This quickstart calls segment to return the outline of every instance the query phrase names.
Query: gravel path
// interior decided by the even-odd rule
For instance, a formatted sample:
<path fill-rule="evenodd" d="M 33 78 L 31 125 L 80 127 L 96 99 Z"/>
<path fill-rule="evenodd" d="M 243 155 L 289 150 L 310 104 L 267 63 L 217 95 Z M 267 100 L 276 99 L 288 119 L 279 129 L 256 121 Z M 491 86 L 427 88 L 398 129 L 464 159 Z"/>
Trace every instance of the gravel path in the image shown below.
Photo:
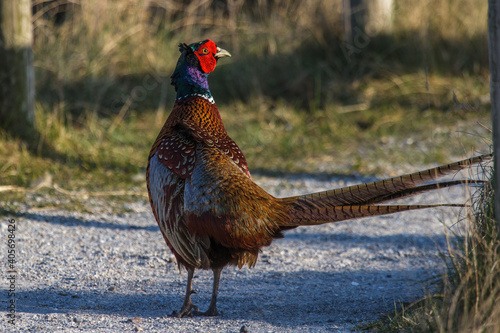
<path fill-rule="evenodd" d="M 178 319 L 166 316 L 181 307 L 187 274 L 179 271 L 173 257 L 166 247 L 146 200 L 127 205 L 129 213 L 118 215 L 106 212 L 106 203 L 101 201 L 93 214 L 51 210 L 27 209 L 25 215 L 16 219 L 17 260 L 16 299 L 16 326 L 6 323 L 8 281 L 3 273 L 0 286 L 0 331 L 73 332 L 237 332 L 244 331 L 251 332 L 347 332 L 364 322 L 376 320 L 383 314 L 393 312 L 396 303 L 414 301 L 426 294 L 425 288 L 430 279 L 443 272 L 444 266 L 440 254 L 446 250 L 446 228 L 456 222 L 460 209 L 433 209 L 312 227 L 304 227 L 288 232 L 286 236 L 264 249 L 255 268 L 228 268 L 223 271 L 218 304 L 222 316 L 215 318 L 198 317 Z M 367 179 L 321 179 L 302 176 L 284 178 L 256 177 L 257 182 L 274 195 L 283 196 L 316 191 L 357 183 Z M 193 302 L 204 311 L 209 305 L 212 276 L 211 271 L 196 271 L 195 276 Z M 446 189 L 405 202 L 464 202 L 464 192 L 459 189 Z M 7 245 L 2 241 L 2 273 L 7 263 Z M 7 233 L 8 217 L 3 217 L 0 224 L 2 239 Z"/>

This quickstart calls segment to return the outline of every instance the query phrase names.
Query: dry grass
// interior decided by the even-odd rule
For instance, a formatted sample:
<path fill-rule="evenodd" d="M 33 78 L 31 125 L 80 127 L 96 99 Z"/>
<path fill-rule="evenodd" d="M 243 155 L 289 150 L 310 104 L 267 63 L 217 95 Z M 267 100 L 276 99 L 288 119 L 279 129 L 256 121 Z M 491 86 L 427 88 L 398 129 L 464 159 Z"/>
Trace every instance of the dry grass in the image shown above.
<path fill-rule="evenodd" d="M 409 305 L 405 305 L 392 316 L 387 319 L 366 326 L 369 330 L 399 332 L 500 332 L 500 243 L 493 214 L 493 191 L 489 182 L 473 198 L 474 203 L 472 212 L 466 219 L 466 228 L 463 237 L 454 237 L 449 240 L 449 253 L 445 257 L 448 269 L 447 273 L 438 283 L 440 287 L 438 292 L 414 303 Z M 487 178 L 492 179 L 492 171 L 489 166 L 486 170 Z"/>
<path fill-rule="evenodd" d="M 468 231 L 459 251 L 453 251 L 450 257 L 449 275 L 445 280 L 443 298 L 441 302 L 429 303 L 432 307 L 428 321 L 429 325 L 440 332 L 500 332 L 500 240 L 497 236 L 498 232 L 494 218 L 493 192 L 491 184 L 487 183 L 474 202 L 474 216 L 469 217 Z M 488 170 L 492 180 L 492 170 Z"/>

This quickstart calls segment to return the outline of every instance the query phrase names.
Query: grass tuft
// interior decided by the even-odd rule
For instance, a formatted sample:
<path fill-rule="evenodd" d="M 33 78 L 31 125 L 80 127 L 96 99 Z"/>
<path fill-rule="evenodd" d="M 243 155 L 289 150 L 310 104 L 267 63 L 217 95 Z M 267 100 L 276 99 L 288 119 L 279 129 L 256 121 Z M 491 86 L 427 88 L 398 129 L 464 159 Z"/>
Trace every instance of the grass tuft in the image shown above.
<path fill-rule="evenodd" d="M 482 189 L 477 191 L 474 200 L 472 213 L 466 219 L 467 224 L 464 237 L 455 239 L 456 244 L 450 243 L 449 255 L 445 257 L 448 271 L 440 282 L 440 287 L 438 292 L 412 304 L 404 305 L 393 315 L 378 322 L 371 323 L 361 328 L 375 331 L 392 332 L 500 332 L 500 242 L 494 218 L 493 204 L 493 192 L 491 183 L 486 183 Z M 492 177 L 492 169 L 484 169 L 486 174 L 491 181 Z"/>

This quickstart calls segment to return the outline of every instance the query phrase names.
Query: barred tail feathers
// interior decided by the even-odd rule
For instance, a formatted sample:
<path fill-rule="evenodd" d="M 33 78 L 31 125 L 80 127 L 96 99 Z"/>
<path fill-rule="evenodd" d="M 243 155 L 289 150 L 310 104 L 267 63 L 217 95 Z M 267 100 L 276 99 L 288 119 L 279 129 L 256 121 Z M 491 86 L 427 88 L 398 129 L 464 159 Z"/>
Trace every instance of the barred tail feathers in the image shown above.
<path fill-rule="evenodd" d="M 427 182 L 434 181 L 443 176 L 448 175 L 475 164 L 490 160 L 492 155 L 483 155 L 426 170 L 388 179 L 326 191 L 281 199 L 287 204 L 290 220 L 282 227 L 292 227 L 302 225 L 313 225 L 339 221 L 356 218 L 390 214 L 410 210 L 440 207 L 465 207 L 461 204 L 402 205 L 379 205 L 385 202 L 396 199 L 411 196 L 432 190 L 464 184 L 481 184 L 485 181 L 477 180 L 456 180 L 437 182 L 426 184 Z"/>
<path fill-rule="evenodd" d="M 311 225 L 317 225 L 342 221 L 357 218 L 385 215 L 412 210 L 432 208 L 443 207 L 465 207 L 465 204 L 432 204 L 430 205 L 361 205 L 339 206 L 328 208 L 304 209 L 301 207 L 293 207 L 289 212 L 290 219 L 289 223 L 283 227 L 291 227 Z"/>
<path fill-rule="evenodd" d="M 417 194 L 425 191 L 457 185 L 474 181 L 458 180 L 430 184 L 419 187 L 421 185 L 466 168 L 472 165 L 480 163 L 491 159 L 492 155 L 482 155 L 450 164 L 440 166 L 426 170 L 373 182 L 326 191 L 289 198 L 299 201 L 309 202 L 322 207 L 328 207 L 340 205 L 360 205 L 374 203 L 380 203 L 386 201 Z"/>

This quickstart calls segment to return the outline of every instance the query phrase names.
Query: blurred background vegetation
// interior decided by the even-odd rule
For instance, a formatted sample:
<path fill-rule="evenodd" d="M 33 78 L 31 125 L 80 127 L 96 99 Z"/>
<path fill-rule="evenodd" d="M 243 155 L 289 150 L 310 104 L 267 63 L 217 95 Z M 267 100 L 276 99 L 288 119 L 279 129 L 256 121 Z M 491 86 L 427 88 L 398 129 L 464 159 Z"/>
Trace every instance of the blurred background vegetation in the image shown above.
<path fill-rule="evenodd" d="M 346 50 L 342 24 L 342 0 L 318 0 L 288 1 L 284 0 L 222 1 L 127 0 L 45 1 L 34 1 L 34 52 L 36 83 L 36 116 L 39 141 L 28 143 L 5 133 L 0 133 L 0 185 L 31 186 L 44 175 L 51 175 L 57 184 L 68 190 L 86 188 L 105 190 L 132 189 L 146 194 L 144 172 L 150 147 L 173 105 L 175 94 L 169 78 L 179 56 L 177 44 L 210 38 L 234 55 L 222 61 L 208 80 L 229 134 L 241 146 L 253 173 L 322 172 L 332 174 L 376 174 L 382 176 L 412 171 L 421 166 L 446 162 L 478 152 L 488 152 L 490 141 L 490 119 L 487 30 L 487 2 L 471 0 L 396 0 L 392 34 L 363 34 L 363 44 Z"/>

